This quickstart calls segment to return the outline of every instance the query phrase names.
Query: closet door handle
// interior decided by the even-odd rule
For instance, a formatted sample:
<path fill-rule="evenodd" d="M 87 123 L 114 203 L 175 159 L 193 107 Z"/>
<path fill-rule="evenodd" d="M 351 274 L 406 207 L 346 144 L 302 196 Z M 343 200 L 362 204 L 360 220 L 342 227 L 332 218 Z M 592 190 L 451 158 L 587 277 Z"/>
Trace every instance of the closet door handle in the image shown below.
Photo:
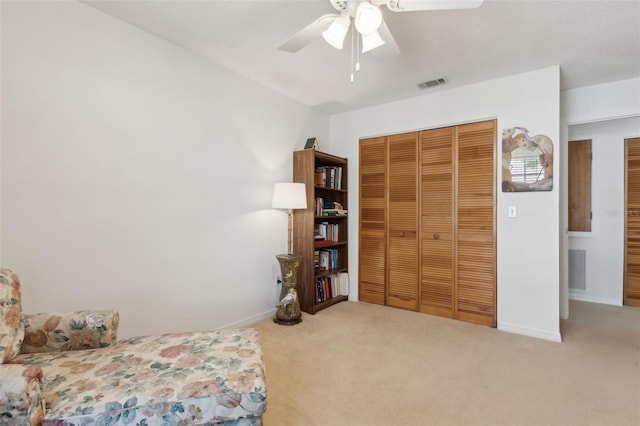
<path fill-rule="evenodd" d="M 416 236 L 416 232 L 411 230 L 389 230 L 389 234 L 387 234 L 391 237 L 402 238 L 415 238 Z"/>
<path fill-rule="evenodd" d="M 433 235 L 433 239 L 436 240 L 438 240 L 440 237 L 438 233 L 434 233 Z"/>

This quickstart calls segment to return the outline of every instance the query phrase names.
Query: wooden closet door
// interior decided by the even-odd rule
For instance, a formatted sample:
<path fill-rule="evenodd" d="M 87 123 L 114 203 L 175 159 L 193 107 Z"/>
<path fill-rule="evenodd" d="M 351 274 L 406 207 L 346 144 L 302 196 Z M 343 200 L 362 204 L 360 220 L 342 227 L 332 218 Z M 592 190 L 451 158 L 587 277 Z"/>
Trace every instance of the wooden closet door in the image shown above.
<path fill-rule="evenodd" d="M 386 207 L 386 176 L 387 150 L 386 137 L 380 137 L 360 140 L 359 153 L 359 170 L 360 182 L 359 215 L 360 228 L 359 237 L 359 300 L 385 305 L 386 251 L 385 217 Z"/>
<path fill-rule="evenodd" d="M 495 120 L 457 126 L 457 143 L 456 152 L 457 166 L 456 197 L 455 202 L 457 209 L 455 221 L 456 227 L 457 245 L 455 249 L 457 269 L 457 287 L 455 305 L 455 315 L 458 319 L 492 326 L 496 326 L 496 232 L 495 215 L 496 125 Z"/>
<path fill-rule="evenodd" d="M 625 237 L 624 290 L 623 303 L 626 305 L 640 307 L 640 138 L 625 139 Z"/>
<path fill-rule="evenodd" d="M 387 183 L 388 193 L 387 212 L 388 270 L 387 305 L 412 310 L 418 310 L 418 254 L 417 221 L 418 217 L 417 186 L 418 132 L 412 132 L 398 135 L 389 136 L 387 140 L 388 152 L 388 170 Z"/>
<path fill-rule="evenodd" d="M 454 317 L 454 231 L 453 227 L 454 209 L 454 149 L 455 127 L 420 132 L 421 216 L 421 268 L 420 312 L 449 317 Z"/>

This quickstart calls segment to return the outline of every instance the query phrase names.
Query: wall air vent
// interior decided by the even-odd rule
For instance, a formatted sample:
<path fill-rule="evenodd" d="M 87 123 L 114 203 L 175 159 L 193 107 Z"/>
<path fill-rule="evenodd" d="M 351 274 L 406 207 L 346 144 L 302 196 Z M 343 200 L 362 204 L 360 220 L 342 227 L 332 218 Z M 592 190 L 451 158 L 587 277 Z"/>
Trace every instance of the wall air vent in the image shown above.
<path fill-rule="evenodd" d="M 568 261 L 569 273 L 569 289 L 586 290 L 586 250 L 573 250 L 568 250 L 569 257 Z"/>
<path fill-rule="evenodd" d="M 439 78 L 424 82 L 418 84 L 419 89 L 425 89 L 434 87 L 446 84 L 447 82 L 446 77 L 442 77 L 440 78 Z"/>

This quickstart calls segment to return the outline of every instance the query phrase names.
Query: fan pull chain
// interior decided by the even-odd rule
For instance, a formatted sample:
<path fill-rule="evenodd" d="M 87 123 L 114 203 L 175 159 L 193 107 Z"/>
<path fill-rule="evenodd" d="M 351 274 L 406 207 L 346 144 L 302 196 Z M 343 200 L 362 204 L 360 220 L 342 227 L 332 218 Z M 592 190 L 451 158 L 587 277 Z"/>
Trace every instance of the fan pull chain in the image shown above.
<path fill-rule="evenodd" d="M 356 59 L 355 70 L 356 72 L 360 71 L 360 64 L 359 60 L 360 52 L 360 38 L 358 34 L 356 34 Z"/>
<path fill-rule="evenodd" d="M 354 80 L 354 39 L 355 31 L 352 27 L 351 30 L 351 55 L 350 76 L 350 80 L 353 84 Z"/>
<path fill-rule="evenodd" d="M 352 27 L 351 32 L 351 68 L 350 81 L 354 83 L 354 72 L 360 71 L 360 64 L 359 60 L 360 52 L 360 38 L 356 31 Z M 354 56 L 355 58 L 355 65 L 354 62 Z M 353 48 L 355 43 L 355 49 Z"/>

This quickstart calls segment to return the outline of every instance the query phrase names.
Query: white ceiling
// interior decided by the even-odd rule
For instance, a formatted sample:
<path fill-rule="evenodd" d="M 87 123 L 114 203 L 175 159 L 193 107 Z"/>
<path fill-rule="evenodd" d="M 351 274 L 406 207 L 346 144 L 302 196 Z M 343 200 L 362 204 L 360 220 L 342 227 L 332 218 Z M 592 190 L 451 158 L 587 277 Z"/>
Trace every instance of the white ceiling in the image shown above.
<path fill-rule="evenodd" d="M 350 83 L 351 52 L 349 35 L 342 52 L 333 48 L 320 38 L 295 54 L 281 51 L 276 48 L 298 31 L 323 14 L 336 12 L 328 0 L 237 0 L 231 1 L 209 0 L 123 0 L 86 0 L 86 4 L 149 32 L 302 102 L 332 114 L 423 94 L 426 90 L 435 91 L 556 65 L 561 65 L 561 89 L 568 89 L 640 76 L 640 0 L 560 1 L 544 1 L 486 0 L 478 9 L 395 13 L 382 6 L 384 18 L 401 50 L 401 55 L 385 59 L 375 59 L 370 52 L 360 56 L 361 70 Z M 430 89 L 420 89 L 417 84 L 446 75 L 448 85 Z"/>

